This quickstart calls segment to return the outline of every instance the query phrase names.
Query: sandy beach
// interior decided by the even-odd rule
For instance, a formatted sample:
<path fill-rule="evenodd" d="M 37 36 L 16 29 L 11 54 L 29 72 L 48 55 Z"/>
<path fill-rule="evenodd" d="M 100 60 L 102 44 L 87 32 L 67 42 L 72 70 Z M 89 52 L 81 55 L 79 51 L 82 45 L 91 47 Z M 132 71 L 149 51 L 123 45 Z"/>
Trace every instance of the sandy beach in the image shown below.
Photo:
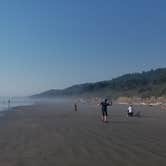
<path fill-rule="evenodd" d="M 111 166 L 166 166 L 166 160 L 166 112 L 156 107 L 137 107 L 134 109 L 140 113 L 141 117 L 128 118 L 126 115 L 126 106 L 122 105 L 115 105 L 110 109 L 109 118 L 109 123 L 105 124 L 101 122 L 99 114 L 100 114 L 98 107 L 87 105 L 79 105 L 79 112 L 73 112 L 73 106 L 71 103 L 51 104 L 45 104 L 47 103 L 30 106 L 18 107 L 12 111 L 0 113 L 0 166 L 53 166 L 57 165 L 62 166 Z"/>

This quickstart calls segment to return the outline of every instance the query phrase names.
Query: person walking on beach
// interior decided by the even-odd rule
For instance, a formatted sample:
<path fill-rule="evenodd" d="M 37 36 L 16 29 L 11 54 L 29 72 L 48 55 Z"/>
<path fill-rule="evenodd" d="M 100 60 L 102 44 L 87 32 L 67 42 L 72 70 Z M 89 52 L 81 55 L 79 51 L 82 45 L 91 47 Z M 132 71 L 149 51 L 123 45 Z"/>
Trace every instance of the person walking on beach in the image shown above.
<path fill-rule="evenodd" d="M 134 114 L 133 109 L 133 105 L 130 105 L 128 108 L 128 115 L 129 117 L 133 117 Z"/>
<path fill-rule="evenodd" d="M 102 121 L 105 122 L 109 122 L 107 121 L 108 113 L 108 106 L 111 106 L 112 105 L 112 101 L 111 104 L 108 102 L 108 99 L 104 99 L 104 101 L 100 103 L 101 107 L 102 115 Z"/>

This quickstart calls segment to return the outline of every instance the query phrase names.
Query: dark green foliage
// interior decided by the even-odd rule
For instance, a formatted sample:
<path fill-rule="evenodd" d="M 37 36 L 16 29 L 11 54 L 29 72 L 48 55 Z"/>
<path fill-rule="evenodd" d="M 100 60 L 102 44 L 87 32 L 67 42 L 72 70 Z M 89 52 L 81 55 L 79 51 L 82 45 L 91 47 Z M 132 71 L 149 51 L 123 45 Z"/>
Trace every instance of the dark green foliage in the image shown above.
<path fill-rule="evenodd" d="M 143 97 L 157 96 L 155 97 L 162 96 L 166 96 L 166 68 L 161 69 L 153 70 L 147 72 L 128 74 L 124 75 L 115 79 L 113 79 L 109 81 L 105 81 L 94 83 L 89 83 L 78 85 L 73 86 L 62 90 L 51 90 L 32 97 L 57 97 L 78 96 L 106 96 L 116 98 L 122 96 L 126 96 L 130 97 L 134 96 Z"/>

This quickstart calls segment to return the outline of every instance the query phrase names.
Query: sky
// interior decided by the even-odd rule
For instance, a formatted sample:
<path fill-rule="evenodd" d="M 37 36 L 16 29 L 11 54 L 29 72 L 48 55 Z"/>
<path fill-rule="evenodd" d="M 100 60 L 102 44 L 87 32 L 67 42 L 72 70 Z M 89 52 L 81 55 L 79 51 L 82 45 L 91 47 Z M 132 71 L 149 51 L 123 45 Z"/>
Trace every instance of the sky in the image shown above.
<path fill-rule="evenodd" d="M 61 89 L 76 84 L 88 82 L 94 82 L 104 80 L 109 80 L 118 76 L 131 72 L 139 72 L 148 70 L 155 68 L 166 67 L 166 0 L 85 0 L 0 0 L 0 96 L 21 96 L 29 95 L 52 89 Z"/>

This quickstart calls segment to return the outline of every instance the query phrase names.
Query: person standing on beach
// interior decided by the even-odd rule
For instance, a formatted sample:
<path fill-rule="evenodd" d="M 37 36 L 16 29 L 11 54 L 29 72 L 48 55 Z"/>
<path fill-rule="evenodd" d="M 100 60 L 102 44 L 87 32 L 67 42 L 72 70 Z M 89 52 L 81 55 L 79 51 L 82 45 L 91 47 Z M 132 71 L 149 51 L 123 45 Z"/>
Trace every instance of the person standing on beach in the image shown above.
<path fill-rule="evenodd" d="M 104 101 L 100 103 L 101 107 L 102 115 L 102 120 L 103 122 L 107 122 L 108 110 L 108 106 L 111 106 L 112 105 L 112 101 L 111 104 L 108 102 L 108 99 L 104 99 Z"/>
<path fill-rule="evenodd" d="M 8 110 L 10 110 L 10 104 L 11 102 L 9 97 L 8 102 Z"/>
<path fill-rule="evenodd" d="M 133 117 L 134 112 L 133 111 L 133 106 L 131 104 L 128 108 L 128 115 L 129 117 Z"/>
<path fill-rule="evenodd" d="M 78 110 L 78 106 L 76 102 L 74 105 L 74 111 L 77 112 Z"/>

